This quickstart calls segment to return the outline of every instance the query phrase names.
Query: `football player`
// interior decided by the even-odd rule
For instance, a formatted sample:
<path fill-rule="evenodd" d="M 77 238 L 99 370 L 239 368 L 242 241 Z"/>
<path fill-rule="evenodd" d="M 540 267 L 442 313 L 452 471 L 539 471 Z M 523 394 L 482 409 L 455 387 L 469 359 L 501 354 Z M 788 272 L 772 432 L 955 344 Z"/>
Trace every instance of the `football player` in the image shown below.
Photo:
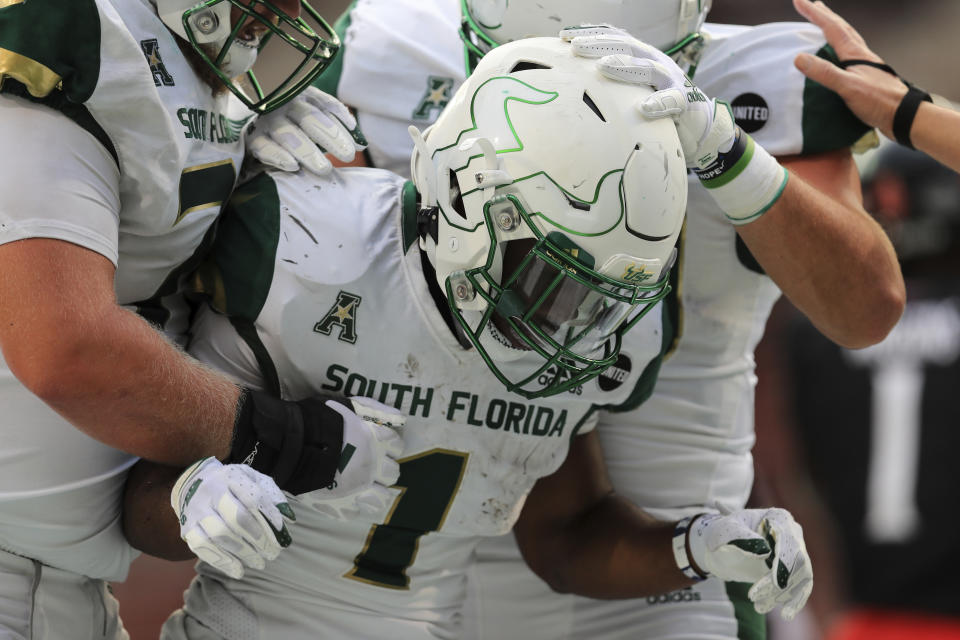
<path fill-rule="evenodd" d="M 262 416 L 259 398 L 183 355 L 158 329 L 175 338 L 185 329 L 174 303 L 179 275 L 211 235 L 212 225 L 234 184 L 244 153 L 244 132 L 253 116 L 286 104 L 328 64 L 338 41 L 314 11 L 297 0 L 215 0 L 197 5 L 191 0 L 57 0 L 50 2 L 4 0 L 0 5 L 0 267 L 2 373 L 0 377 L 3 445 L 0 489 L 0 636 L 7 638 L 117 638 L 126 636 L 104 580 L 122 580 L 135 553 L 122 537 L 119 515 L 124 475 L 138 455 L 180 465 L 210 454 L 237 461 L 253 456 L 253 465 L 284 484 L 305 490 L 328 484 L 337 472 L 341 443 L 358 435 L 357 446 L 364 447 L 373 428 L 355 415 L 284 405 L 291 418 Z M 281 83 L 258 94 L 253 78 L 243 87 L 239 81 L 267 42 L 297 54 Z"/>
<path fill-rule="evenodd" d="M 327 489 L 290 498 L 297 517 L 293 545 L 264 567 L 238 572 L 251 532 L 225 527 L 220 498 L 235 504 L 222 467 L 198 465 L 184 472 L 141 462 L 129 478 L 125 513 L 126 533 L 140 549 L 169 557 L 182 557 L 181 529 L 193 548 L 219 549 L 222 557 L 200 564 L 182 609 L 166 623 L 162 638 L 243 638 L 386 637 L 400 639 L 458 637 L 467 573 L 478 539 L 516 530 L 527 563 L 555 588 L 610 598 L 652 594 L 690 584 L 694 569 L 753 584 L 757 606 L 803 606 L 812 578 L 799 527 L 783 509 L 753 510 L 703 518 L 689 528 L 654 519 L 614 494 L 605 476 L 595 428 L 595 405 L 641 401 L 649 392 L 666 329 L 655 301 L 663 298 L 686 203 L 686 157 L 671 119 L 648 119 L 636 105 L 653 91 L 610 80 L 558 38 L 537 38 L 504 46 L 485 57 L 434 125 L 422 134 L 413 129 L 412 183 L 382 169 L 344 169 L 323 180 L 308 174 L 261 174 L 236 192 L 201 279 L 219 313 L 206 309 L 194 327 L 193 353 L 248 383 L 294 399 L 322 393 L 372 396 L 407 413 L 401 469 L 392 504 L 339 522 Z M 685 118 L 703 156 L 733 130 L 732 121 Z M 605 378 L 624 350 L 634 353 L 636 367 Z M 171 499 L 180 521 L 165 510 Z M 198 498 L 210 481 L 219 487 Z M 778 185 L 784 170 L 773 166 Z M 254 510 L 248 521 L 264 521 Z"/>
<path fill-rule="evenodd" d="M 953 395 L 960 379 L 960 175 L 922 153 L 890 142 L 867 161 L 864 176 L 864 203 L 889 233 L 901 261 L 908 292 L 906 312 L 885 341 L 863 350 L 845 350 L 825 339 L 798 314 L 781 314 L 766 339 L 760 366 L 781 374 L 760 393 L 781 400 L 760 406 L 783 408 L 783 415 L 765 415 L 757 430 L 763 446 L 757 453 L 760 478 L 799 509 L 814 496 L 824 504 L 828 517 L 821 519 L 820 546 L 834 553 L 839 593 L 820 594 L 819 616 L 829 640 L 864 640 L 878 638 L 910 638 L 914 640 L 955 640 L 960 637 L 960 588 L 939 579 L 943 568 L 960 562 L 960 549 L 941 534 L 958 526 L 955 510 L 941 508 L 954 499 L 955 453 L 960 441 L 956 427 Z"/>
<path fill-rule="evenodd" d="M 401 167 L 403 127 L 429 125 L 447 100 L 443 89 L 457 86 L 470 64 L 497 44 L 531 34 L 544 35 L 570 24 L 607 22 L 621 27 L 682 61 L 705 93 L 728 100 L 741 128 L 782 161 L 792 174 L 776 207 L 751 220 L 731 220 L 692 175 L 687 221 L 681 244 L 675 292 L 667 301 L 678 332 L 667 348 L 656 391 L 643 408 L 627 413 L 603 413 L 599 431 L 614 487 L 660 517 L 679 518 L 717 507 L 743 508 L 752 484 L 754 350 L 771 307 L 783 290 L 827 336 L 844 345 L 857 348 L 880 340 L 899 318 L 904 298 L 902 278 L 890 242 L 861 206 L 858 180 L 850 149 L 868 131 L 831 92 L 807 80 L 792 66 L 800 51 L 829 57 L 822 32 L 806 23 L 781 23 L 747 28 L 703 23 L 711 3 L 694 0 L 614 0 L 609 2 L 456 0 L 421 2 L 361 0 L 337 23 L 346 43 L 321 84 L 353 107 L 370 143 L 367 156 L 376 166 Z M 741 588 L 710 579 L 687 590 L 629 602 L 590 601 L 551 593 L 523 565 L 509 537 L 481 544 L 478 571 L 481 638 L 621 637 L 712 634 L 731 638 L 762 623 L 743 603 Z M 632 48 L 611 32 L 584 49 L 630 56 Z M 569 37 L 592 37 L 588 31 L 572 31 Z M 633 365 L 628 351 L 620 365 Z"/>

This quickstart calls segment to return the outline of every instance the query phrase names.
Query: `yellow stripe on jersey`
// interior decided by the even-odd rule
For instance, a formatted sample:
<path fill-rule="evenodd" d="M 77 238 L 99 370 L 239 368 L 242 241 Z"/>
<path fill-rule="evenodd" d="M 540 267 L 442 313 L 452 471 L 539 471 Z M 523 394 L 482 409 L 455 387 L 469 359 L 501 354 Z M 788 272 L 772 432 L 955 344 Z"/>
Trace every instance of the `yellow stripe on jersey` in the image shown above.
<path fill-rule="evenodd" d="M 10 6 L 24 2 L 24 0 L 0 0 L 0 9 L 6 8 L 6 7 Z"/>
<path fill-rule="evenodd" d="M 0 85 L 8 77 L 18 81 L 25 85 L 31 95 L 38 98 L 46 97 L 50 92 L 60 84 L 62 78 L 49 68 L 33 60 L 15 52 L 0 48 Z M 20 0 L 0 0 L 0 8 L 11 4 Z"/>

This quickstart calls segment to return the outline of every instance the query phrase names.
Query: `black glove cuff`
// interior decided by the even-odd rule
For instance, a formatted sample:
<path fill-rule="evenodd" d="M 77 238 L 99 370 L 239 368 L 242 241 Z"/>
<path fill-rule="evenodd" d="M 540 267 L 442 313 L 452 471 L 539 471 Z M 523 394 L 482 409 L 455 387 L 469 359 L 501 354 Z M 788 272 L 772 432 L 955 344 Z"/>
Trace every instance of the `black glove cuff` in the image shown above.
<path fill-rule="evenodd" d="M 925 101 L 932 102 L 930 94 L 908 83 L 908 90 L 897 109 L 893 121 L 893 133 L 898 143 L 912 149 L 914 148 L 910 138 L 910 131 L 917 112 L 921 103 Z"/>
<path fill-rule="evenodd" d="M 339 413 L 326 406 L 327 397 L 308 399 L 296 402 L 286 401 L 258 391 L 245 390 L 238 408 L 231 450 L 228 463 L 246 463 L 256 470 L 272 477 L 280 488 L 295 493 L 301 493 L 329 486 L 334 480 L 343 444 L 343 418 Z"/>

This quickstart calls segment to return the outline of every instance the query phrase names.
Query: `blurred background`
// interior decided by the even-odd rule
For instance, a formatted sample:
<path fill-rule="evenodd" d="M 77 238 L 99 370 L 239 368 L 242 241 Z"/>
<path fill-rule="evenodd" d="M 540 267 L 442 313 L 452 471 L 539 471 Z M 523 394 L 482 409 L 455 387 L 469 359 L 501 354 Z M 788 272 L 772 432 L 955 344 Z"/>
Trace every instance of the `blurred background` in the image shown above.
<path fill-rule="evenodd" d="M 800 392 L 794 393 L 795 362 L 788 355 L 797 335 L 797 313 L 783 300 L 776 307 L 757 355 L 759 376 L 757 426 L 758 503 L 771 504 L 775 502 L 793 509 L 806 530 L 818 578 L 811 604 L 799 619 L 785 626 L 772 616 L 771 640 L 821 640 L 846 598 L 849 579 L 837 520 L 824 503 L 822 483 L 811 476 L 807 454 L 816 452 L 816 443 L 799 435 L 801 412 L 796 408 Z M 960 74 L 945 72 L 954 68 L 944 56 L 960 22 L 960 3 L 953 0 L 870 0 L 832 0 L 828 4 L 862 33 L 869 45 L 904 77 L 923 88 L 960 102 Z M 173 563 L 142 557 L 135 562 L 126 583 L 112 585 L 121 603 L 121 614 L 132 640 L 156 640 L 163 620 L 182 603 L 182 592 L 193 573 L 192 562 Z M 790 0 L 715 0 L 709 22 L 745 24 L 798 20 Z M 313 0 L 313 4 L 331 24 L 349 4 L 349 0 Z M 258 62 L 258 73 L 270 75 L 270 59 Z M 884 638 L 918 639 L 918 631 L 905 635 L 889 635 Z M 870 445 L 867 434 L 857 444 L 864 450 Z M 956 638 L 938 631 L 930 639 Z M 955 198 L 952 211 L 960 210 L 960 198 Z M 960 617 L 960 598 L 952 605 Z M 863 636 L 881 640 L 878 634 Z"/>

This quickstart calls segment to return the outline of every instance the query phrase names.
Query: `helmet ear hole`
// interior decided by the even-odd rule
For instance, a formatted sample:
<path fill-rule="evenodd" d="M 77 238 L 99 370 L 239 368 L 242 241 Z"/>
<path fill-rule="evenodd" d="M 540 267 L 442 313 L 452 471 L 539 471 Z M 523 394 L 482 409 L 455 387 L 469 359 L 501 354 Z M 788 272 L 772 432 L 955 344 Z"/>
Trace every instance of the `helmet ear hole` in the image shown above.
<path fill-rule="evenodd" d="M 451 168 L 450 173 L 450 196 L 449 200 L 453 209 L 461 218 L 465 220 L 467 219 L 467 215 L 463 201 L 458 179 L 456 174 Z"/>

